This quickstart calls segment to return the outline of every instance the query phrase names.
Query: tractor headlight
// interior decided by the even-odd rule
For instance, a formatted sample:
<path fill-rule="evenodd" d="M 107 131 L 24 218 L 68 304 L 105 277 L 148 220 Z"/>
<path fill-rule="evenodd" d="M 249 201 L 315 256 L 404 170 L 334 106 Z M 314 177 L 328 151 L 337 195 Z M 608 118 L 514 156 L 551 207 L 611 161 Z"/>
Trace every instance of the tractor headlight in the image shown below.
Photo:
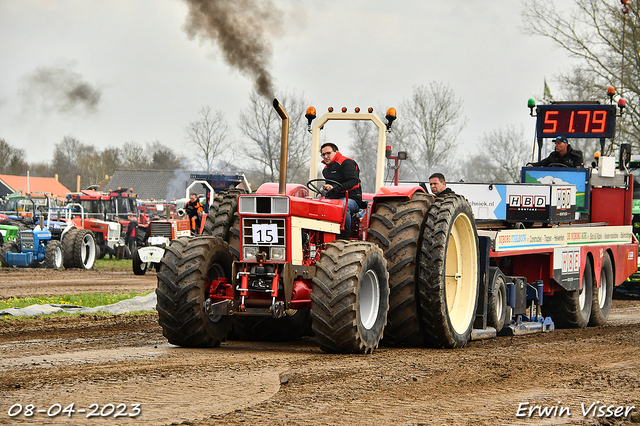
<path fill-rule="evenodd" d="M 270 260 L 280 261 L 284 261 L 285 259 L 286 254 L 285 249 L 284 247 L 272 247 L 270 250 Z"/>
<path fill-rule="evenodd" d="M 256 259 L 256 255 L 258 251 L 258 247 L 244 247 L 243 250 L 243 259 L 246 260 L 254 260 Z"/>

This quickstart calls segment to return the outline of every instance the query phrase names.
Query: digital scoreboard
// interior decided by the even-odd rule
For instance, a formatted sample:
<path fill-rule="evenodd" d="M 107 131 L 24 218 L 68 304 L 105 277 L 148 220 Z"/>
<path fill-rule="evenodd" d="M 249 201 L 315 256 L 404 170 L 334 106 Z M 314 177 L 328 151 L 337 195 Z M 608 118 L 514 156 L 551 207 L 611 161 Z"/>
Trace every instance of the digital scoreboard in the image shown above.
<path fill-rule="evenodd" d="M 550 105 L 538 105 L 536 112 L 537 119 L 536 130 L 538 138 L 553 138 L 560 136 L 567 138 L 612 138 L 615 127 L 616 105 L 584 104 L 552 104 Z"/>

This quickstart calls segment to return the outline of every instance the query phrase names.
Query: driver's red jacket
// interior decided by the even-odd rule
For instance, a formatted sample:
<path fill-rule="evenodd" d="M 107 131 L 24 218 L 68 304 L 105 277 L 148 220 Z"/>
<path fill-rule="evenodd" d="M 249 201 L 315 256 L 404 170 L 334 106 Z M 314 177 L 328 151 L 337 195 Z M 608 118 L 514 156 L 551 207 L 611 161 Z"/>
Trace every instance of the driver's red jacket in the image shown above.
<path fill-rule="evenodd" d="M 361 183 L 359 177 L 359 167 L 355 161 L 337 152 L 333 160 L 330 164 L 326 165 L 322 172 L 325 179 L 335 181 L 341 184 L 343 188 L 335 187 L 327 193 L 326 198 L 333 199 L 345 198 L 345 192 L 348 192 L 348 198 L 353 199 L 362 207 L 363 206 Z"/>

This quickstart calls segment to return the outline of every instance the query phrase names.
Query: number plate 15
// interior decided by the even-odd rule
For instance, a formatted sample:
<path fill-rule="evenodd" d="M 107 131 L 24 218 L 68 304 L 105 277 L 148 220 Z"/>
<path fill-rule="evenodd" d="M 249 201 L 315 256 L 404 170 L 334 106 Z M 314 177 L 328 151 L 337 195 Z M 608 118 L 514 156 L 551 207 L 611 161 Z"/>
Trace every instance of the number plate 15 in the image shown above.
<path fill-rule="evenodd" d="M 252 224 L 252 236 L 253 244 L 278 244 L 278 235 L 277 224 Z"/>

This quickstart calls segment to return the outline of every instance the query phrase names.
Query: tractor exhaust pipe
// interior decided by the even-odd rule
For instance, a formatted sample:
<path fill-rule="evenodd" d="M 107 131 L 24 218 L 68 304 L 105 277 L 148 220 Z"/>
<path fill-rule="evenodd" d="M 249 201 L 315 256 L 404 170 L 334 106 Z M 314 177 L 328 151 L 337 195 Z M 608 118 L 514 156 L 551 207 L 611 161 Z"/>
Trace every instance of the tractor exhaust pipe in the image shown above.
<path fill-rule="evenodd" d="M 279 180 L 279 194 L 283 195 L 286 193 L 287 167 L 288 145 L 289 121 L 289 117 L 277 99 L 273 99 L 273 105 L 276 111 L 282 120 L 281 149 L 280 171 Z"/>

